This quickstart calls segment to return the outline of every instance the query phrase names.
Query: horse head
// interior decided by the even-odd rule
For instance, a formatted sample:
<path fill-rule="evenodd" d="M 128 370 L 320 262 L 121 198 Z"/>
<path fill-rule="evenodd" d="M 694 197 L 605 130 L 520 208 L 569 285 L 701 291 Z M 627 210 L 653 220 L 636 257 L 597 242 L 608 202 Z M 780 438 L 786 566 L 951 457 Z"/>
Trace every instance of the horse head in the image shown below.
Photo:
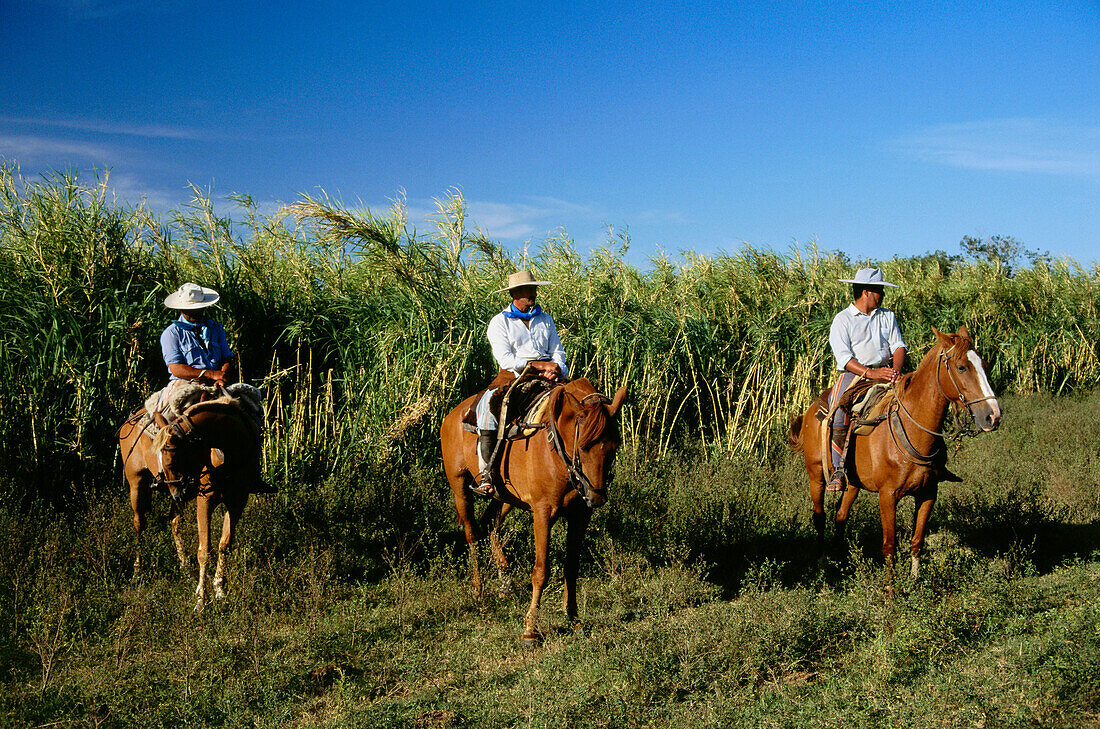
<path fill-rule="evenodd" d="M 620 434 L 617 419 L 617 414 L 625 398 L 627 390 L 625 385 L 617 390 L 613 398 L 609 399 L 598 392 L 587 379 L 582 378 L 568 383 L 555 404 L 554 415 L 566 452 L 562 454 L 568 468 L 570 479 L 589 507 L 595 508 L 606 501 L 615 454 L 620 444 Z"/>
<path fill-rule="evenodd" d="M 152 445 L 152 453 L 156 463 L 146 464 L 157 482 L 166 488 L 174 501 L 181 503 L 198 493 L 198 479 L 206 457 L 210 452 L 209 447 L 203 444 L 201 436 L 195 433 L 195 421 L 186 413 L 170 423 L 158 411 L 153 417 L 159 429 Z"/>
<path fill-rule="evenodd" d="M 937 380 L 940 390 L 948 400 L 967 410 L 977 428 L 987 432 L 995 430 L 999 425 L 1002 415 L 1000 407 L 989 380 L 984 361 L 974 348 L 967 328 L 963 324 L 955 334 L 946 334 L 932 328 L 939 340 L 941 349 L 937 366 Z"/>

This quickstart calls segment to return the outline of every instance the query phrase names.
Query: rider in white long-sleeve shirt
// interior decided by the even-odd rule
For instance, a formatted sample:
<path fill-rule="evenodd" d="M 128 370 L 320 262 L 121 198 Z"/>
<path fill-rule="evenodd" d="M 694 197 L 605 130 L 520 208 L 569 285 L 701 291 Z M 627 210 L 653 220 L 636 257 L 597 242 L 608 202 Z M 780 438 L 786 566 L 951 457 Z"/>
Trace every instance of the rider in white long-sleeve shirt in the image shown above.
<path fill-rule="evenodd" d="M 895 284 L 886 282 L 878 268 L 860 268 L 854 279 L 838 279 L 853 286 L 853 302 L 834 317 L 830 331 L 830 344 L 836 363 L 836 370 L 840 373 L 838 383 L 831 389 L 828 401 L 830 406 L 859 378 L 888 383 L 894 383 L 902 373 L 907 347 L 903 339 L 894 312 L 882 306 L 886 286 L 896 288 Z M 832 473 L 826 487 L 828 491 L 843 491 L 846 479 L 842 458 L 848 437 L 849 413 L 845 408 L 837 408 L 833 416 L 830 449 Z"/>
<path fill-rule="evenodd" d="M 529 364 L 548 380 L 566 379 L 568 374 L 565 351 L 562 345 L 553 319 L 536 304 L 538 287 L 551 283 L 547 281 L 537 281 L 529 271 L 523 270 L 509 276 L 508 285 L 496 293 L 507 292 L 513 297 L 511 304 L 491 320 L 488 326 L 487 335 L 494 356 L 500 368 L 518 376 Z M 497 419 L 490 410 L 489 403 L 495 389 L 489 389 L 477 405 L 479 482 L 474 491 L 480 495 L 491 496 L 493 492 L 492 467 L 491 458 L 496 445 L 498 425 Z"/>

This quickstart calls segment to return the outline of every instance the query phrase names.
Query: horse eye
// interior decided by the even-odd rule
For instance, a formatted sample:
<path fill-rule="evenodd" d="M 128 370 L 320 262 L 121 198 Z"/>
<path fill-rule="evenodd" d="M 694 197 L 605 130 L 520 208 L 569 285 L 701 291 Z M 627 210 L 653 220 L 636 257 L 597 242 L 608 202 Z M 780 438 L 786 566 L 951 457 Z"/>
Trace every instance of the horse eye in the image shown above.
<path fill-rule="evenodd" d="M 967 368 L 966 367 L 965 365 L 959 365 L 958 368 L 957 368 L 959 372 L 965 372 Z"/>

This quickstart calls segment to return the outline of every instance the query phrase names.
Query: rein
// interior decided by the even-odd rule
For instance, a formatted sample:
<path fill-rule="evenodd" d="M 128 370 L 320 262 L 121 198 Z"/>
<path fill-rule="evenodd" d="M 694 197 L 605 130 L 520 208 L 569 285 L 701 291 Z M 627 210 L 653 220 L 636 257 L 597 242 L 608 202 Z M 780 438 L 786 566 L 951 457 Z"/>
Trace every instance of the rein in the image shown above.
<path fill-rule="evenodd" d="M 578 416 L 575 420 L 573 439 L 574 443 L 572 457 L 567 453 L 561 434 L 553 417 L 548 418 L 547 425 L 547 439 L 552 449 L 558 453 L 566 467 L 568 474 L 568 481 L 578 492 L 588 505 L 592 507 L 592 496 L 593 488 L 590 480 L 584 472 L 579 457 L 579 442 L 580 428 L 584 421 L 583 416 Z M 590 398 L 597 398 L 602 404 L 610 404 L 612 400 L 599 393 L 590 393 L 578 401 L 583 407 Z"/>

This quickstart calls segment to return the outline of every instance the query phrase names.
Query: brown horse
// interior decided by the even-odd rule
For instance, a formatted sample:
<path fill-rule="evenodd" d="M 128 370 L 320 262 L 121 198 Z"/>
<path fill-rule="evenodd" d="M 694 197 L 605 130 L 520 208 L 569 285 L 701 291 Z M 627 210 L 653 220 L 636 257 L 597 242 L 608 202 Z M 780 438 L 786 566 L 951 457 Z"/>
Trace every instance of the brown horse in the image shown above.
<path fill-rule="evenodd" d="M 836 542 L 841 545 L 848 514 L 860 488 L 879 493 L 883 557 L 892 565 L 895 548 L 896 505 L 902 497 L 912 495 L 915 502 L 914 528 L 910 546 L 912 576 L 917 576 L 925 529 L 941 480 L 950 476 L 945 467 L 946 446 L 942 429 L 950 404 L 968 412 L 974 427 L 983 432 L 994 431 L 1001 421 L 1001 411 L 988 379 L 983 360 L 973 348 L 969 333 L 964 325 L 954 334 L 944 334 L 932 328 L 938 339 L 914 372 L 905 375 L 896 382 L 885 420 L 866 435 L 853 435 L 849 447 L 848 486 L 840 501 L 836 516 Z M 813 506 L 813 519 L 820 547 L 824 547 L 825 516 L 824 511 L 825 477 L 829 469 L 827 444 L 820 434 L 825 424 L 816 417 L 822 408 L 827 409 L 828 390 L 820 394 L 804 415 L 792 417 L 789 439 L 791 448 L 804 454 Z"/>
<path fill-rule="evenodd" d="M 538 644 L 537 614 L 541 596 L 547 581 L 547 558 L 551 525 L 564 514 L 568 525 L 564 577 L 564 608 L 569 621 L 577 620 L 576 585 L 582 539 L 594 508 L 605 502 L 615 453 L 620 441 L 616 416 L 626 395 L 626 386 L 621 387 L 610 400 L 599 394 L 587 379 L 580 378 L 552 390 L 541 429 L 529 438 L 507 442 L 499 462 L 504 484 L 497 487 L 497 497 L 483 513 L 482 527 L 491 522 L 491 547 L 502 582 L 502 592 L 510 591 L 507 561 L 500 546 L 498 531 L 507 513 L 514 507 L 530 510 L 533 516 L 535 560 L 531 578 L 533 595 L 525 618 L 523 640 L 530 645 Z M 476 543 L 478 536 L 471 490 L 477 470 L 476 435 L 463 429 L 463 417 L 477 398 L 476 394 L 463 401 L 443 419 L 440 435 L 445 474 L 451 486 L 460 522 L 463 527 L 470 552 L 471 577 L 475 592 L 480 596 L 483 587 L 478 566 Z"/>
<path fill-rule="evenodd" d="M 224 397 L 191 405 L 178 420 L 168 424 L 159 412 L 153 416 L 161 430 L 151 439 L 133 416 L 119 429 L 119 439 L 126 479 L 129 485 L 137 539 L 137 552 L 134 563 L 134 578 L 139 579 L 141 571 L 141 541 L 154 485 L 167 490 L 173 500 L 170 509 L 172 533 L 182 570 L 188 572 L 188 561 L 180 533 L 180 521 L 184 504 L 193 496 L 196 500 L 198 581 L 196 610 L 206 603 L 206 575 L 209 551 L 211 514 L 218 504 L 226 505 L 213 584 L 215 599 L 225 597 L 225 552 L 231 547 L 236 526 L 247 502 L 250 484 L 258 471 L 256 444 L 259 428 L 232 398 Z"/>

